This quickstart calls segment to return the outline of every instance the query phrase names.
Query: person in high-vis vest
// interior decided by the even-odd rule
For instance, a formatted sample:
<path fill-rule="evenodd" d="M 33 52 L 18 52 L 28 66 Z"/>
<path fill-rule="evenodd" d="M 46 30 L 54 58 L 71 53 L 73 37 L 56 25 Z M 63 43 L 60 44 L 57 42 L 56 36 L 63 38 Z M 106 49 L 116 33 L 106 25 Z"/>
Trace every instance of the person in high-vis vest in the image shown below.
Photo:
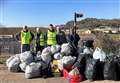
<path fill-rule="evenodd" d="M 37 54 L 38 51 L 42 51 L 44 49 L 45 43 L 45 37 L 43 32 L 41 32 L 39 28 L 36 28 L 35 39 L 35 50 Z"/>
<path fill-rule="evenodd" d="M 21 43 L 21 53 L 25 52 L 26 51 L 30 51 L 30 45 L 31 41 L 35 38 L 34 37 L 33 33 L 28 30 L 27 26 L 23 26 L 23 28 L 21 32 L 20 32 L 16 35 L 16 39 Z"/>
<path fill-rule="evenodd" d="M 50 46 L 58 44 L 57 43 L 56 36 L 57 34 L 52 24 L 50 24 L 49 27 L 47 34 L 47 45 Z"/>

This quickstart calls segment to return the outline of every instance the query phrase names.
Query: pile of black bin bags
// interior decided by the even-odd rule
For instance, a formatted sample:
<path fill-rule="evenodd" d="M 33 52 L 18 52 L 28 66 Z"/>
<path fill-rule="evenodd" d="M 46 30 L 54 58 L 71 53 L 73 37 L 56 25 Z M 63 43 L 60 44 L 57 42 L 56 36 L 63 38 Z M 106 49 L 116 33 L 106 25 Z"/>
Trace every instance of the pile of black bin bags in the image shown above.
<path fill-rule="evenodd" d="M 77 58 L 75 62 L 72 66 L 72 69 L 77 68 L 78 68 L 79 71 L 83 81 L 86 80 L 94 81 L 97 80 L 110 80 L 119 81 L 120 79 L 120 57 L 116 55 L 108 56 L 107 55 L 105 61 L 101 61 L 98 59 L 94 59 L 92 54 L 82 53 L 80 52 L 83 52 L 84 48 L 85 47 L 94 49 L 93 48 L 93 40 L 88 40 L 83 42 L 84 47 L 80 49 L 82 49 L 82 50 L 76 54 L 74 51 L 73 55 L 74 57 L 74 53 L 76 57 L 77 55 Z"/>
<path fill-rule="evenodd" d="M 79 70 L 79 71 L 83 78 L 82 80 L 88 80 L 92 81 L 97 80 L 110 80 L 119 81 L 120 79 L 120 57 L 116 55 L 108 56 L 107 55 L 105 61 L 101 61 L 98 59 L 94 59 L 92 54 L 84 54 L 78 53 L 78 56 L 76 61 L 72 67 L 72 68 L 76 68 L 76 66 Z M 91 40 L 89 41 L 84 41 L 84 46 L 88 47 L 89 48 L 93 48 L 93 41 Z"/>

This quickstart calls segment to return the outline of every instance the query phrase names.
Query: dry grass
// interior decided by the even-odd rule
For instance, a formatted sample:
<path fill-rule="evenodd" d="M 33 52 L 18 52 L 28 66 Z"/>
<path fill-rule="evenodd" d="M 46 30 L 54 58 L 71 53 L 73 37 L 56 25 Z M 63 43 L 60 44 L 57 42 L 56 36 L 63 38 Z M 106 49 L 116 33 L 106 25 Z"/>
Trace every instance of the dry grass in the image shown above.
<path fill-rule="evenodd" d="M 101 32 L 95 31 L 97 32 L 93 32 L 93 33 L 95 37 L 94 42 L 94 46 L 97 47 L 101 48 L 106 54 L 108 54 L 112 53 L 116 55 L 117 54 L 118 56 L 119 53 L 120 45 L 119 41 L 113 40 L 108 34 Z"/>

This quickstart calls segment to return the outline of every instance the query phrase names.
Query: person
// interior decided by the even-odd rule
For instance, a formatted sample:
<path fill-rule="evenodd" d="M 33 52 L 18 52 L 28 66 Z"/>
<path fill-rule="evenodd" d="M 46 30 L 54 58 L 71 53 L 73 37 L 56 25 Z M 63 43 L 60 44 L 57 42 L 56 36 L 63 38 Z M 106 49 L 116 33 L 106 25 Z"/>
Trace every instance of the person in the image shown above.
<path fill-rule="evenodd" d="M 50 46 L 58 44 L 57 43 L 56 36 L 57 34 L 52 23 L 51 25 L 50 23 L 49 28 L 47 34 L 47 45 Z"/>
<path fill-rule="evenodd" d="M 67 41 L 71 43 L 77 48 L 78 44 L 78 43 L 80 39 L 79 35 L 77 34 L 74 28 L 70 29 L 70 34 L 68 34 L 67 39 Z"/>
<path fill-rule="evenodd" d="M 44 33 L 40 31 L 40 28 L 36 28 L 35 39 L 35 50 L 37 54 L 38 51 L 42 51 L 44 49 L 45 41 Z"/>
<path fill-rule="evenodd" d="M 56 38 L 57 40 L 57 44 L 62 45 L 62 44 L 67 42 L 65 34 L 61 29 L 60 27 L 57 27 L 57 34 Z"/>
<path fill-rule="evenodd" d="M 30 44 L 34 38 L 34 36 L 32 32 L 28 30 L 27 26 L 23 26 L 23 30 L 22 28 L 21 32 L 17 33 L 16 38 L 21 44 L 21 53 L 25 52 L 26 51 L 30 51 Z"/>

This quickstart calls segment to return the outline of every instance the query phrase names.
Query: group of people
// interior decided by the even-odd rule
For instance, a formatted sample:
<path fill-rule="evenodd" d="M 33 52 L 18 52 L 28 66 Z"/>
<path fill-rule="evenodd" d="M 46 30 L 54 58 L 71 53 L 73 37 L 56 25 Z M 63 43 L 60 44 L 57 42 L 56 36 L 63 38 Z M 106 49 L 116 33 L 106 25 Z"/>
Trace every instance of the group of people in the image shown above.
<path fill-rule="evenodd" d="M 57 45 L 55 44 L 62 45 L 63 43 L 67 43 L 68 42 L 72 44 L 76 47 L 77 47 L 78 43 L 78 42 L 80 39 L 79 35 L 76 33 L 74 28 L 71 29 L 69 34 L 66 36 L 64 32 L 65 31 L 62 31 L 60 27 L 56 27 L 56 28 L 52 25 L 54 24 L 50 24 L 48 29 L 47 33 L 41 31 L 40 28 L 36 28 L 36 32 L 34 33 L 33 34 L 30 30 L 29 31 L 27 26 L 23 26 L 23 28 L 18 34 L 17 32 L 16 38 L 21 44 L 21 53 L 25 52 L 26 51 L 30 51 L 30 45 L 33 40 L 34 42 L 34 47 L 37 54 L 38 51 L 42 51 L 44 48 L 44 47 L 48 46 Z"/>

